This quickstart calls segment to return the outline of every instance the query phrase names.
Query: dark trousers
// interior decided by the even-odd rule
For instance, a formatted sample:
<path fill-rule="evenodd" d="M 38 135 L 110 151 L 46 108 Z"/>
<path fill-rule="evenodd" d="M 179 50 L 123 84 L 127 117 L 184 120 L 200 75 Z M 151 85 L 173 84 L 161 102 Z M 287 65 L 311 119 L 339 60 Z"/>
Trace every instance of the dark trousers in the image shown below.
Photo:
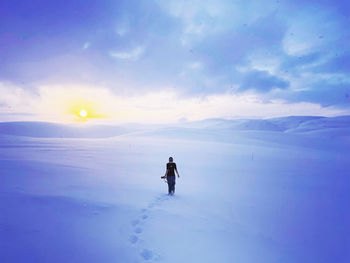
<path fill-rule="evenodd" d="M 175 176 L 167 176 L 168 190 L 169 195 L 172 191 L 174 194 L 175 190 Z"/>

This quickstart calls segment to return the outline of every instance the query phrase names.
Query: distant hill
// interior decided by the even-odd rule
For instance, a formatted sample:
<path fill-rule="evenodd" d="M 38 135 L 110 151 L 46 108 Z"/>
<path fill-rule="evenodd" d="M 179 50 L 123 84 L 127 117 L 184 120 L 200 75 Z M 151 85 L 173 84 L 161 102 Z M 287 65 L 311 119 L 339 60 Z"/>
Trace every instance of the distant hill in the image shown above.
<path fill-rule="evenodd" d="M 205 120 L 181 124 L 181 127 L 188 128 L 222 129 L 239 130 L 258 130 L 265 131 L 288 132 L 306 132 L 324 129 L 350 128 L 350 116 L 327 117 L 315 116 L 289 116 L 287 117 L 265 119 L 244 119 L 234 120 L 212 119 Z"/>
<path fill-rule="evenodd" d="M 299 123 L 300 124 L 296 127 L 290 127 L 287 132 L 307 132 L 311 131 L 329 129 L 350 128 L 350 116 L 339 116 L 337 117 L 323 118 L 313 119 Z"/>
<path fill-rule="evenodd" d="M 117 126 L 99 125 L 94 126 L 86 125 L 69 125 L 52 123 L 42 122 L 0 122 L 0 134 L 22 136 L 42 138 L 102 138 L 115 136 L 127 133 L 129 129 L 122 127 Z"/>
<path fill-rule="evenodd" d="M 209 133 L 216 132 L 224 130 L 228 132 L 233 131 L 265 131 L 291 133 L 312 133 L 322 135 L 328 133 L 337 136 L 344 136 L 350 133 L 350 116 L 327 117 L 311 116 L 290 116 L 286 117 L 265 119 L 242 119 L 234 120 L 212 119 L 169 125 L 155 125 L 129 124 L 117 126 L 103 125 L 69 124 L 71 125 L 41 122 L 0 122 L 0 134 L 21 136 L 49 138 L 103 138 L 116 136 L 136 131 L 141 133 L 168 134 L 189 134 L 194 137 L 199 131 Z"/>

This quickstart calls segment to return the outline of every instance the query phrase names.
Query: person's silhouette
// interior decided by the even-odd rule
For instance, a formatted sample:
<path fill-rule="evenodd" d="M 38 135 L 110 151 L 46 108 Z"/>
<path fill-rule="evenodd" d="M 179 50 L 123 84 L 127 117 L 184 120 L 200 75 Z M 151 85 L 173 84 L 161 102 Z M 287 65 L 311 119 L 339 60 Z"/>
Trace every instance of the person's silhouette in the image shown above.
<path fill-rule="evenodd" d="M 179 172 L 178 174 L 176 163 L 174 162 L 172 157 L 169 157 L 169 161 L 166 165 L 166 170 L 165 175 L 160 178 L 166 179 L 165 178 L 167 179 L 168 187 L 168 193 L 169 195 L 173 195 L 175 192 L 175 171 L 179 179 Z"/>

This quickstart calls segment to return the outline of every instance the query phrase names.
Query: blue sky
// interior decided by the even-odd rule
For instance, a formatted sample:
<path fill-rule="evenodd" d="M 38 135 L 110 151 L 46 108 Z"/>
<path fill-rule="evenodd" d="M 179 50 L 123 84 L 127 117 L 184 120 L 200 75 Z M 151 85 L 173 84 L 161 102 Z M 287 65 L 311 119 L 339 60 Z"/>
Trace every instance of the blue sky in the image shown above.
<path fill-rule="evenodd" d="M 63 112 L 57 109 L 74 94 L 76 100 L 82 94 L 81 100 L 96 100 L 99 110 L 118 119 L 123 115 L 125 120 L 137 121 L 141 110 L 150 121 L 163 121 L 165 114 L 174 120 L 190 120 L 215 117 L 229 118 L 240 117 L 267 117 L 291 115 L 334 115 L 349 114 L 350 96 L 350 51 L 348 43 L 350 36 L 350 5 L 343 1 L 175 1 L 57 1 L 4 1 L 0 2 L 0 90 L 3 95 L 0 99 L 1 120 L 32 118 L 39 121 Z"/>

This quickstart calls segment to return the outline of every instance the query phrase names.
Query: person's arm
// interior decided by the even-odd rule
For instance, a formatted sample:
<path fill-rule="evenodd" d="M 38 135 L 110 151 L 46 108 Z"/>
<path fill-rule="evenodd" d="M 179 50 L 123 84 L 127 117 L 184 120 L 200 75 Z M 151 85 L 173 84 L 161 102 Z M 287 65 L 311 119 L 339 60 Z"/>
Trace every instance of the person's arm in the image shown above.
<path fill-rule="evenodd" d="M 164 177 L 165 179 L 168 173 L 168 168 L 166 166 L 166 170 L 165 175 L 160 178 L 163 178 L 164 180 Z"/>
<path fill-rule="evenodd" d="M 179 177 L 180 177 L 176 166 L 175 164 L 175 171 L 177 174 L 179 179 Z"/>

